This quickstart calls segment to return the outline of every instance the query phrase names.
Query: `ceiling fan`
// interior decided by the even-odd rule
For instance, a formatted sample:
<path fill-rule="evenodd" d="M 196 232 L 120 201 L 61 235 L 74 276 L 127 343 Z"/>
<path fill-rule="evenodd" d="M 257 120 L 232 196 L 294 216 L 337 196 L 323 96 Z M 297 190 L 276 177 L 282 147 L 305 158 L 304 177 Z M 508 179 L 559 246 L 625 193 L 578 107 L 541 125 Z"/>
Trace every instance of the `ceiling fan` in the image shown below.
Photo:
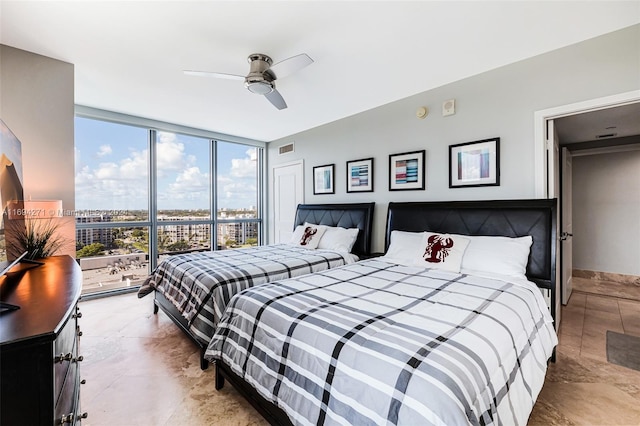
<path fill-rule="evenodd" d="M 287 105 L 283 98 L 277 90 L 275 84 L 275 80 L 291 74 L 313 63 L 313 61 L 308 55 L 303 53 L 283 60 L 274 64 L 271 58 L 264 54 L 256 53 L 248 56 L 247 60 L 250 64 L 249 74 L 246 76 L 214 72 L 186 70 L 183 72 L 188 75 L 212 77 L 239 80 L 244 80 L 245 87 L 251 92 L 256 94 L 263 95 L 279 110 L 287 108 Z"/>

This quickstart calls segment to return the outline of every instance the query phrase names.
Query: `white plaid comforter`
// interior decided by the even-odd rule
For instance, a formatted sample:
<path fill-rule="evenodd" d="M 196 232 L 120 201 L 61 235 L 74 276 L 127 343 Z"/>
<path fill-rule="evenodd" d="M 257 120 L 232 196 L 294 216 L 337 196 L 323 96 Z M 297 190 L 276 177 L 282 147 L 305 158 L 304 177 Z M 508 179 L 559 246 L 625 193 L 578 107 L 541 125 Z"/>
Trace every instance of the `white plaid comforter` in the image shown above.
<path fill-rule="evenodd" d="M 204 356 L 210 360 L 221 359 L 270 401 L 283 408 L 294 424 L 408 425 L 525 424 L 544 381 L 548 360 L 557 341 L 551 317 L 538 288 L 530 282 L 514 283 L 435 270 L 401 266 L 373 259 L 318 273 L 248 289 L 232 299 Z"/>
<path fill-rule="evenodd" d="M 357 257 L 351 254 L 328 250 L 311 250 L 287 244 L 278 244 L 240 249 L 192 253 L 171 256 L 161 262 L 141 286 L 137 297 L 142 297 L 155 290 L 164 295 L 181 313 L 189 321 L 189 328 L 193 335 L 204 343 L 208 343 L 231 297 L 240 291 L 258 284 L 294 277 L 339 266 L 356 261 Z"/>

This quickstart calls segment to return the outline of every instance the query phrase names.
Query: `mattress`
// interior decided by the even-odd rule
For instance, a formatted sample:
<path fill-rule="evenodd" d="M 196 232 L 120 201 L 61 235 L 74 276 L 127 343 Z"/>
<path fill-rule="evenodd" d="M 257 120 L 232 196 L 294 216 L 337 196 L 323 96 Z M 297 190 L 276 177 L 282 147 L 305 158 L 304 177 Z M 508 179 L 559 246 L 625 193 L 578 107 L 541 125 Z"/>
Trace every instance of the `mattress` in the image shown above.
<path fill-rule="evenodd" d="M 339 266 L 357 261 L 358 257 L 350 253 L 328 250 L 312 250 L 286 244 L 278 244 L 240 249 L 190 253 L 171 256 L 161 262 L 142 284 L 137 296 L 142 297 L 156 290 L 174 305 L 186 320 L 190 331 L 200 342 L 208 343 L 231 297 L 240 291 L 258 284 L 294 277 Z"/>
<path fill-rule="evenodd" d="M 475 276 L 419 267 L 403 266 L 380 259 L 370 259 L 317 273 L 262 285 L 243 291 L 232 298 L 205 353 L 205 359 L 222 361 L 266 399 L 284 410 L 294 424 L 405 424 L 410 425 L 525 424 L 543 384 L 548 361 L 557 342 L 551 316 L 538 288 L 529 281 Z"/>

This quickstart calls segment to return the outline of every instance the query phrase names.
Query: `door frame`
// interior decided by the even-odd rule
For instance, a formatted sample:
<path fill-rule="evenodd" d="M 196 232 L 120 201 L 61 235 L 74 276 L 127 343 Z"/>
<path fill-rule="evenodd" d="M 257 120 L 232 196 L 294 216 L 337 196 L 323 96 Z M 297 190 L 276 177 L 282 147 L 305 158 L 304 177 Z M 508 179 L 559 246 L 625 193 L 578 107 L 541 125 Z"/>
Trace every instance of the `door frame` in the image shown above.
<path fill-rule="evenodd" d="M 640 89 L 623 93 L 560 106 L 534 112 L 534 134 L 535 194 L 535 198 L 553 198 L 558 195 L 553 193 L 553 184 L 548 186 L 548 164 L 552 164 L 552 161 L 559 161 L 551 157 L 547 158 L 547 121 L 559 118 L 612 107 L 619 106 L 640 101 Z"/>
<path fill-rule="evenodd" d="M 559 166 L 560 159 L 554 155 L 554 146 L 549 147 L 548 128 L 548 122 L 558 118 L 619 106 L 640 101 L 640 89 L 619 94 L 563 105 L 534 112 L 534 178 L 535 198 L 557 198 L 557 208 L 558 212 L 556 234 L 556 271 L 555 306 L 551 308 L 556 311 L 556 330 L 558 330 L 561 319 L 561 276 L 562 266 L 561 259 L 562 245 L 560 241 L 560 235 L 562 224 L 560 214 L 561 202 L 560 195 L 556 189 L 560 188 L 559 173 L 553 173 L 553 166 Z M 555 181 L 549 182 L 550 174 Z"/>
<path fill-rule="evenodd" d="M 560 261 L 561 269 L 561 304 L 567 305 L 572 292 L 572 264 L 573 260 L 572 255 L 573 230 L 572 225 L 572 178 L 573 172 L 572 153 L 565 145 L 561 150 L 560 156 L 561 162 L 561 167 L 560 178 L 561 182 L 560 193 L 561 206 L 560 213 L 560 220 L 561 232 L 559 244 L 561 248 L 561 257 Z"/>

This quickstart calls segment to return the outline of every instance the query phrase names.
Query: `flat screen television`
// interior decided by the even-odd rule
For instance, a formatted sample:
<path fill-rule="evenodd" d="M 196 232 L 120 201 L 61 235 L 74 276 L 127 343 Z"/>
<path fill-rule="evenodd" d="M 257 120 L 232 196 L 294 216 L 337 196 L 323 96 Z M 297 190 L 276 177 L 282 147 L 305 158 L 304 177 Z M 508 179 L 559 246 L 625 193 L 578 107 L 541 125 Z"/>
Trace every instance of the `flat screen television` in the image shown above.
<path fill-rule="evenodd" d="M 17 237 L 25 233 L 25 222 L 23 216 L 19 214 L 24 210 L 22 156 L 21 143 L 15 135 L 1 118 L 0 121 L 0 207 L 2 211 L 2 217 L 0 221 L 0 276 L 3 275 L 25 255 L 24 251 L 17 245 Z M 12 219 L 8 218 L 11 209 Z"/>

